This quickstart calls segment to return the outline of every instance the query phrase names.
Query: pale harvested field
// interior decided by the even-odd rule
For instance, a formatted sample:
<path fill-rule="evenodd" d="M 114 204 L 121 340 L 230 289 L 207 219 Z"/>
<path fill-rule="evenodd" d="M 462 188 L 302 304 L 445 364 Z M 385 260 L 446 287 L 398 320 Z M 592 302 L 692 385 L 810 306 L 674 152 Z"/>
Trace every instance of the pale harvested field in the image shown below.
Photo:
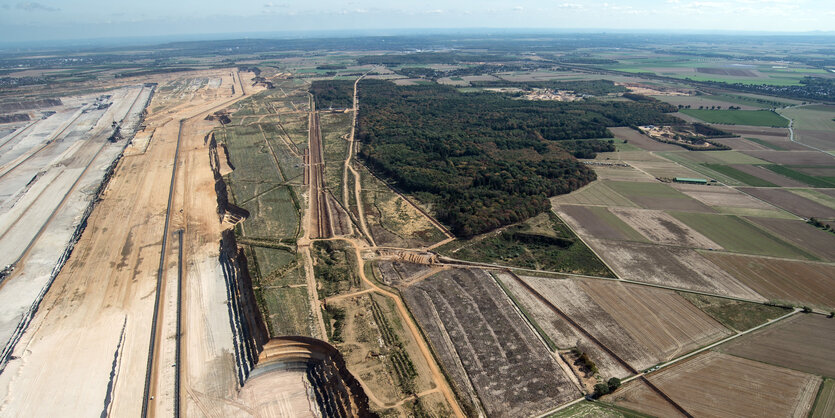
<path fill-rule="evenodd" d="M 635 380 L 626 384 L 613 394 L 603 397 L 602 400 L 635 411 L 657 417 L 685 417 L 674 406 L 654 391 L 644 382 L 640 380 Z"/>
<path fill-rule="evenodd" d="M 600 348 L 587 337 L 579 332 L 568 322 L 563 319 L 509 274 L 505 273 L 495 273 L 497 277 L 511 293 L 543 331 L 559 349 L 567 349 L 576 347 L 582 351 L 588 353 L 590 358 L 594 361 L 601 373 L 606 376 L 627 376 L 631 373 L 606 352 Z M 549 279 L 556 281 L 567 281 L 571 280 L 567 279 Z M 521 280 L 529 280 L 529 277 L 522 277 Z"/>
<path fill-rule="evenodd" d="M 608 128 L 617 138 L 628 140 L 628 143 L 639 147 L 645 150 L 652 151 L 680 150 L 683 149 L 675 145 L 658 142 L 643 134 L 637 131 L 627 127 L 619 127 L 615 128 Z"/>
<path fill-rule="evenodd" d="M 604 183 L 599 181 L 595 181 L 584 187 L 568 194 L 556 196 L 550 199 L 553 205 L 562 204 L 601 206 L 614 207 L 618 206 L 633 207 L 638 206 L 622 195 L 614 191 Z"/>
<path fill-rule="evenodd" d="M 733 207 L 768 210 L 774 210 L 775 208 L 760 200 L 751 197 L 732 188 L 724 186 L 711 186 L 674 183 L 672 186 L 683 193 L 708 205 L 714 207 Z"/>
<path fill-rule="evenodd" d="M 799 216 L 806 218 L 814 217 L 827 219 L 831 218 L 835 218 L 835 209 L 820 204 L 811 200 L 802 197 L 790 191 L 781 189 L 747 188 L 740 188 L 740 190 Z"/>
<path fill-rule="evenodd" d="M 560 205 L 553 209 L 564 221 L 570 224 L 577 234 L 583 237 L 589 237 L 619 241 L 623 240 L 630 241 L 647 241 L 642 234 L 632 228 L 613 214 L 606 207 L 590 206 Z"/>
<path fill-rule="evenodd" d="M 639 286 L 593 280 L 582 280 L 584 290 L 620 324 L 634 338 L 641 343 L 658 362 L 666 361 L 731 334 L 731 332 L 715 320 L 675 292 Z"/>
<path fill-rule="evenodd" d="M 758 300 L 763 299 L 759 295 L 699 254 L 697 250 L 638 243 L 617 242 L 591 239 L 588 242 L 620 278 L 675 287 L 685 289 L 709 292 Z"/>
<path fill-rule="evenodd" d="M 610 152 L 598 153 L 596 159 L 594 160 L 603 162 L 609 160 L 620 160 L 629 162 L 629 163 L 637 161 L 656 162 L 662 162 L 666 161 L 665 159 L 656 155 L 649 151 L 637 149 L 639 150 L 626 150 Z M 626 145 L 631 145 L 627 143 Z"/>
<path fill-rule="evenodd" d="M 743 256 L 706 252 L 703 256 L 735 278 L 768 299 L 825 307 L 830 309 L 835 307 L 835 265 L 829 264 Z"/>
<path fill-rule="evenodd" d="M 743 153 L 759 159 L 765 160 L 773 163 L 787 165 L 818 165 L 825 166 L 835 164 L 835 157 L 818 151 L 778 151 L 768 150 L 766 151 L 746 151 Z"/>
<path fill-rule="evenodd" d="M 645 369 L 728 335 L 730 331 L 686 300 L 672 291 L 648 288 L 607 281 L 570 279 L 566 280 L 557 280 L 546 278 L 522 277 L 525 282 L 599 340 L 637 370 Z M 503 278 L 503 283 L 511 280 Z"/>
<path fill-rule="evenodd" d="M 483 406 L 487 416 L 512 417 L 541 413 L 577 397 L 579 392 L 545 346 L 517 312 L 512 302 L 489 274 L 481 270 L 449 270 L 437 274 L 402 290 L 402 294 L 415 318 L 423 330 L 444 368 L 466 403 Z"/>
<path fill-rule="evenodd" d="M 596 166 L 591 166 L 597 175 L 598 180 L 611 180 L 634 181 L 638 182 L 643 181 L 649 182 L 654 181 L 653 177 L 643 172 L 638 170 L 632 166 L 628 167 L 614 166 Z M 609 158 L 613 160 L 623 160 L 622 155 L 621 157 L 622 152 L 614 152 L 610 153 L 606 153 L 608 156 L 602 159 Z M 601 156 L 602 153 L 597 155 Z"/>
<path fill-rule="evenodd" d="M 705 176 L 676 163 L 664 160 L 665 161 L 637 161 L 631 162 L 635 167 L 648 173 L 657 178 L 662 178 L 671 179 L 677 177 L 700 178 Z"/>
<path fill-rule="evenodd" d="M 649 380 L 657 386 L 692 415 L 703 417 L 754 416 L 805 417 L 811 408 L 821 379 L 816 376 L 741 358 L 714 352 L 708 352 L 649 376 Z"/>
<path fill-rule="evenodd" d="M 804 372 L 830 377 L 835 377 L 835 345 L 832 344 L 835 339 L 835 320 L 818 315 L 797 315 L 773 326 L 762 329 L 719 347 L 721 351 L 733 355 Z"/>
<path fill-rule="evenodd" d="M 662 211 L 641 209 L 614 208 L 609 210 L 630 226 L 645 236 L 649 242 L 686 247 L 707 248 L 722 249 L 719 245 L 666 213 Z"/>
<path fill-rule="evenodd" d="M 781 187 L 805 187 L 806 184 L 790 178 L 783 176 L 763 167 L 745 164 L 733 164 L 735 165 L 730 165 L 730 167 L 754 176 L 760 179 L 774 184 Z"/>
<path fill-rule="evenodd" d="M 796 132 L 797 140 L 802 143 L 824 150 L 831 150 L 835 149 L 835 134 L 830 130 L 816 130 L 798 129 Z"/>
<path fill-rule="evenodd" d="M 753 217 L 745 218 L 764 227 L 772 232 L 779 237 L 811 252 L 824 260 L 832 261 L 835 260 L 835 234 L 814 227 L 800 220 L 776 219 Z"/>

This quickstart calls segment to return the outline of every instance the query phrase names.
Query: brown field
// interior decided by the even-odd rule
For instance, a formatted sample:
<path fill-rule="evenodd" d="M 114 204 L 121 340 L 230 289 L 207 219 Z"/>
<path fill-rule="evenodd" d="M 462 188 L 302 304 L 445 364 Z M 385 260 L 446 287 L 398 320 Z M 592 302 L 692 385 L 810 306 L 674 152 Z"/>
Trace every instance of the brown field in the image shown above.
<path fill-rule="evenodd" d="M 587 241 L 620 278 L 642 282 L 652 283 L 690 290 L 695 290 L 753 299 L 762 299 L 759 295 L 702 256 L 697 251 L 690 249 L 629 242 L 624 243 L 591 239 Z"/>
<path fill-rule="evenodd" d="M 835 265 L 819 263 L 784 260 L 707 252 L 703 256 L 709 260 L 745 285 L 756 291 L 766 298 L 770 299 L 830 308 L 835 308 Z"/>
<path fill-rule="evenodd" d="M 617 390 L 614 394 L 603 397 L 602 401 L 614 403 L 617 406 L 627 408 L 631 410 L 658 417 L 684 417 L 674 406 L 654 391 L 644 382 L 640 380 L 633 380 Z"/>
<path fill-rule="evenodd" d="M 554 210 L 564 221 L 569 223 L 579 236 L 621 241 L 622 240 L 631 240 L 644 241 L 643 236 L 628 225 L 613 215 L 610 210 L 604 207 L 589 207 L 569 205 L 555 206 Z"/>
<path fill-rule="evenodd" d="M 488 416 L 511 417 L 541 413 L 579 396 L 579 392 L 546 347 L 515 309 L 512 302 L 489 274 L 481 270 L 447 270 L 401 290 L 411 311 L 427 336 L 440 361 L 471 414 L 475 415 L 479 402 Z"/>
<path fill-rule="evenodd" d="M 672 186 L 683 193 L 706 204 L 715 207 L 733 207 L 768 210 L 775 208 L 759 200 L 751 197 L 732 188 L 724 186 L 710 186 L 675 183 Z"/>
<path fill-rule="evenodd" d="M 733 150 L 740 151 L 754 151 L 767 150 L 771 149 L 771 148 L 743 138 L 715 138 L 710 141 L 731 147 Z M 760 138 L 764 140 L 766 139 Z"/>
<path fill-rule="evenodd" d="M 603 166 L 595 165 L 591 167 L 596 172 L 598 180 L 613 180 L 645 182 L 655 181 L 653 177 L 639 170 L 632 166 L 628 167 L 618 166 Z M 608 158 L 621 161 L 625 159 L 622 155 L 626 152 L 612 152 L 610 153 L 598 153 L 598 158 L 604 162 Z M 629 164 L 634 165 L 631 159 Z"/>
<path fill-rule="evenodd" d="M 674 292 L 606 281 L 573 279 L 565 280 L 531 277 L 523 277 L 525 282 L 613 351 L 635 369 L 641 370 L 670 359 L 728 335 L 730 331 L 689 302 Z M 503 277 L 505 283 L 509 280 Z"/>
<path fill-rule="evenodd" d="M 832 344 L 835 339 L 835 319 L 827 318 L 819 315 L 799 314 L 773 326 L 765 328 L 721 346 L 721 351 L 733 355 L 804 372 L 831 377 L 835 376 L 835 345 Z"/>
<path fill-rule="evenodd" d="M 631 373 L 612 357 L 561 317 L 555 314 L 553 310 L 539 299 L 508 273 L 495 273 L 496 276 L 528 313 L 531 319 L 535 322 L 560 350 L 565 350 L 576 347 L 582 351 L 588 353 L 599 369 L 601 375 L 624 377 Z M 548 279 L 555 281 L 569 281 L 569 279 Z M 531 278 L 522 277 L 526 282 Z"/>
<path fill-rule="evenodd" d="M 759 77 L 762 75 L 757 72 L 751 70 L 735 68 L 709 68 L 711 67 L 704 68 L 700 67 L 695 69 L 698 73 L 702 73 L 716 75 L 738 76 L 741 77 Z"/>
<path fill-rule="evenodd" d="M 631 227 L 643 234 L 650 242 L 662 244 L 701 248 L 722 248 L 721 246 L 662 211 L 638 209 L 616 208 L 609 210 Z"/>
<path fill-rule="evenodd" d="M 745 359 L 714 352 L 708 352 L 649 376 L 649 380 L 657 386 L 692 415 L 703 417 L 756 416 L 805 417 L 811 408 L 821 379 L 816 376 Z"/>
<path fill-rule="evenodd" d="M 618 138 L 626 140 L 631 144 L 648 151 L 657 151 L 680 150 L 682 149 L 676 145 L 658 142 L 639 132 L 627 127 L 620 127 L 608 129 Z"/>
<path fill-rule="evenodd" d="M 783 239 L 810 251 L 816 255 L 826 260 L 830 261 L 835 260 L 835 234 L 821 230 L 799 220 L 777 219 L 768 218 L 748 217 L 746 219 L 764 227 Z"/>
<path fill-rule="evenodd" d="M 816 165 L 827 166 L 835 164 L 835 157 L 818 151 L 780 151 L 769 150 L 765 151 L 744 151 L 744 154 L 751 156 L 777 164 L 788 165 Z"/>
<path fill-rule="evenodd" d="M 830 167 L 809 167 L 793 168 L 799 171 L 813 176 L 828 177 L 835 177 L 835 165 Z M 828 192 L 835 192 L 835 190 L 831 190 Z"/>
<path fill-rule="evenodd" d="M 804 218 L 818 217 L 819 218 L 835 218 L 835 209 L 830 208 L 800 196 L 787 190 L 777 189 L 749 188 L 738 188 L 742 191 Z"/>
<path fill-rule="evenodd" d="M 802 143 L 825 150 L 831 150 L 835 149 L 835 135 L 832 131 L 820 130 L 814 130 L 798 129 L 796 133 L 797 140 Z"/>
<path fill-rule="evenodd" d="M 806 184 L 790 178 L 783 176 L 763 167 L 746 164 L 735 164 L 729 166 L 738 170 L 774 184 L 781 187 L 805 187 Z"/>
<path fill-rule="evenodd" d="M 630 163 L 635 167 L 648 173 L 652 176 L 658 178 L 664 178 L 671 179 L 677 177 L 681 177 L 700 178 L 704 176 L 679 164 L 664 160 L 666 161 L 635 161 Z M 626 179 L 615 179 L 618 180 L 628 180 Z"/>

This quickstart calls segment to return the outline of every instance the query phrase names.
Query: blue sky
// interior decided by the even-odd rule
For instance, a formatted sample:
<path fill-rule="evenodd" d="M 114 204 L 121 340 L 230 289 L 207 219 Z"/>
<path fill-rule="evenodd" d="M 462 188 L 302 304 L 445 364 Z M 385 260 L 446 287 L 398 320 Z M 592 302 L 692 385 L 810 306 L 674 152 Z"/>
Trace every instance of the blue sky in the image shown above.
<path fill-rule="evenodd" d="M 711 31 L 715 30 L 792 32 L 835 30 L 835 0 L 510 0 L 416 1 L 320 0 L 314 1 L 254 0 L 133 0 L 48 0 L 28 1 L 0 0 L 0 38 L 6 42 L 23 42 L 37 40 L 236 33 L 249 32 L 277 32 L 307 30 L 362 30 L 412 28 L 514 28 Z"/>

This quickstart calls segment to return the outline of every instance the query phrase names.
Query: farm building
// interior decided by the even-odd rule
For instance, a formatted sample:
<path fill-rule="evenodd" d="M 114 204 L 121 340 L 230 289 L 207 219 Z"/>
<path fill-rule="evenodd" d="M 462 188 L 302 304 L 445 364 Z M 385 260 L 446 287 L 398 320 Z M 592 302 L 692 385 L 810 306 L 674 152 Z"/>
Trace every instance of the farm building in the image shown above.
<path fill-rule="evenodd" d="M 707 184 L 708 182 L 706 179 L 694 178 L 677 177 L 673 179 L 675 182 L 693 184 Z"/>

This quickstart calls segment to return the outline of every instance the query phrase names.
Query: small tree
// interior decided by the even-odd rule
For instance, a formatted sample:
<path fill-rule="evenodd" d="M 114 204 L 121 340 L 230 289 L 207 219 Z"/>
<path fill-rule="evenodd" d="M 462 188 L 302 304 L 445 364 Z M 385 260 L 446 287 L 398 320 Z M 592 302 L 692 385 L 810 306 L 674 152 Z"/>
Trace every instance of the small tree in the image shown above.
<path fill-rule="evenodd" d="M 608 387 L 610 392 L 613 392 L 621 386 L 621 382 L 619 378 L 613 377 L 607 381 Z"/>
<path fill-rule="evenodd" d="M 599 383 L 594 386 L 594 396 L 598 398 L 607 394 L 610 393 L 609 386 L 605 383 Z"/>

